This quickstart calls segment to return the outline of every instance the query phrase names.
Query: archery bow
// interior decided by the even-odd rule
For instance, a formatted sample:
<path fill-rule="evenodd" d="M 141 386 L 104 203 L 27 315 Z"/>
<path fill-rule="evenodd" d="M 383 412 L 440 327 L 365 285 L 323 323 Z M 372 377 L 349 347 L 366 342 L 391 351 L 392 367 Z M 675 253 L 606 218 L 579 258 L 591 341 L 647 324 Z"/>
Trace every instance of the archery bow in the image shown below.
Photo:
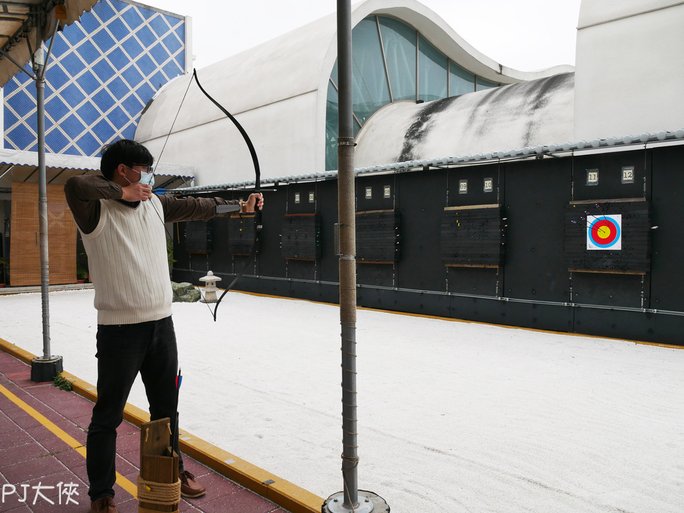
<path fill-rule="evenodd" d="M 231 113 L 226 109 L 204 89 L 199 80 L 196 69 L 193 69 L 193 77 L 201 92 L 219 109 L 232 121 L 242 136 L 249 150 L 253 163 L 255 174 L 255 184 L 254 193 L 260 193 L 260 167 L 257 154 L 253 144 L 249 136 L 243 127 Z M 217 318 L 217 310 L 222 300 L 229 290 L 231 290 L 247 268 L 256 254 L 258 246 L 260 233 L 262 228 L 262 213 L 258 206 L 258 199 L 255 203 L 254 220 L 254 239 L 249 256 L 243 268 L 235 276 L 216 302 L 212 315 L 215 322 Z"/>

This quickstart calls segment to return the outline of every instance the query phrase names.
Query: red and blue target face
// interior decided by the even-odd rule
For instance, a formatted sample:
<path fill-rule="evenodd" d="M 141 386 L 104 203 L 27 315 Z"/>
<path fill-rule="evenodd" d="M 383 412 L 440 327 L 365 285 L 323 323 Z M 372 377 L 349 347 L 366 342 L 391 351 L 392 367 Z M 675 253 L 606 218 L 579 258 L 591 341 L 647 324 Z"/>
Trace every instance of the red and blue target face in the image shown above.
<path fill-rule="evenodd" d="M 621 250 L 621 214 L 614 215 L 592 216 L 587 216 L 587 250 Z"/>

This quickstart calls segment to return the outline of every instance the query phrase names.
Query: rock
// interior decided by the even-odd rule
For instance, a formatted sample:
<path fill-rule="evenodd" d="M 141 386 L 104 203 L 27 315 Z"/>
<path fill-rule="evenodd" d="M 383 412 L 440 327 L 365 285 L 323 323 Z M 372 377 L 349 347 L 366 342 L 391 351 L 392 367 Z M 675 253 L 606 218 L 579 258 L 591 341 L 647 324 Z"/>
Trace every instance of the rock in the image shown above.
<path fill-rule="evenodd" d="M 171 282 L 172 286 L 173 296 L 173 302 L 196 302 L 200 300 L 201 296 L 199 290 L 194 287 L 191 283 L 183 282 L 179 283 Z"/>

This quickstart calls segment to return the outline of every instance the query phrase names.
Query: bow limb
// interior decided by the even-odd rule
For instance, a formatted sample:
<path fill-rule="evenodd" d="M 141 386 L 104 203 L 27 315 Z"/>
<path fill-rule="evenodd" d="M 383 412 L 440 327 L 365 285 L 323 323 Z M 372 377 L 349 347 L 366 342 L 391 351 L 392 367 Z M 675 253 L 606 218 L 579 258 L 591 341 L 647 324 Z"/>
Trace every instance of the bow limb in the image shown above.
<path fill-rule="evenodd" d="M 242 136 L 249 150 L 253 163 L 255 175 L 255 192 L 260 193 L 260 167 L 257 154 L 253 144 L 247 132 L 234 116 L 206 91 L 201 84 L 198 77 L 196 69 L 193 69 L 193 77 L 197 85 L 203 94 L 220 110 L 227 116 L 236 127 Z M 255 204 L 255 211 L 254 240 L 250 256 L 245 266 L 234 278 L 218 299 L 213 312 L 213 318 L 216 323 L 218 307 L 226 294 L 235 284 L 242 275 L 253 258 L 256 254 L 260 231 L 262 227 L 262 214 L 260 209 Z"/>

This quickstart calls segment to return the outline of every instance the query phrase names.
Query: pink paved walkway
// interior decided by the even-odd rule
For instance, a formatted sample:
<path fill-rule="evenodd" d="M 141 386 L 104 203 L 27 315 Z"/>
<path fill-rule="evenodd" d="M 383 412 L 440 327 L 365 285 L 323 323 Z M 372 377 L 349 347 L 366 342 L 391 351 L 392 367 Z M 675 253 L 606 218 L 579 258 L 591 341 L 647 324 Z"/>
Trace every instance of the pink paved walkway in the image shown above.
<path fill-rule="evenodd" d="M 25 513 L 84 513 L 88 511 L 87 480 L 84 457 L 62 439 L 8 398 L 6 394 L 0 392 L 0 512 Z M 93 403 L 72 392 L 66 392 L 54 387 L 52 383 L 35 383 L 30 381 L 30 366 L 0 350 L 0 386 L 47 418 L 63 431 L 84 445 Z M 186 456 L 186 468 L 195 474 L 208 491 L 206 496 L 196 500 L 181 502 L 180 512 L 233 513 L 287 513 L 284 509 L 229 480 Z M 137 481 L 139 454 L 139 429 L 125 421 L 118 430 L 117 471 L 133 483 Z M 137 500 L 116 484 L 116 502 L 121 513 L 137 513 Z"/>

